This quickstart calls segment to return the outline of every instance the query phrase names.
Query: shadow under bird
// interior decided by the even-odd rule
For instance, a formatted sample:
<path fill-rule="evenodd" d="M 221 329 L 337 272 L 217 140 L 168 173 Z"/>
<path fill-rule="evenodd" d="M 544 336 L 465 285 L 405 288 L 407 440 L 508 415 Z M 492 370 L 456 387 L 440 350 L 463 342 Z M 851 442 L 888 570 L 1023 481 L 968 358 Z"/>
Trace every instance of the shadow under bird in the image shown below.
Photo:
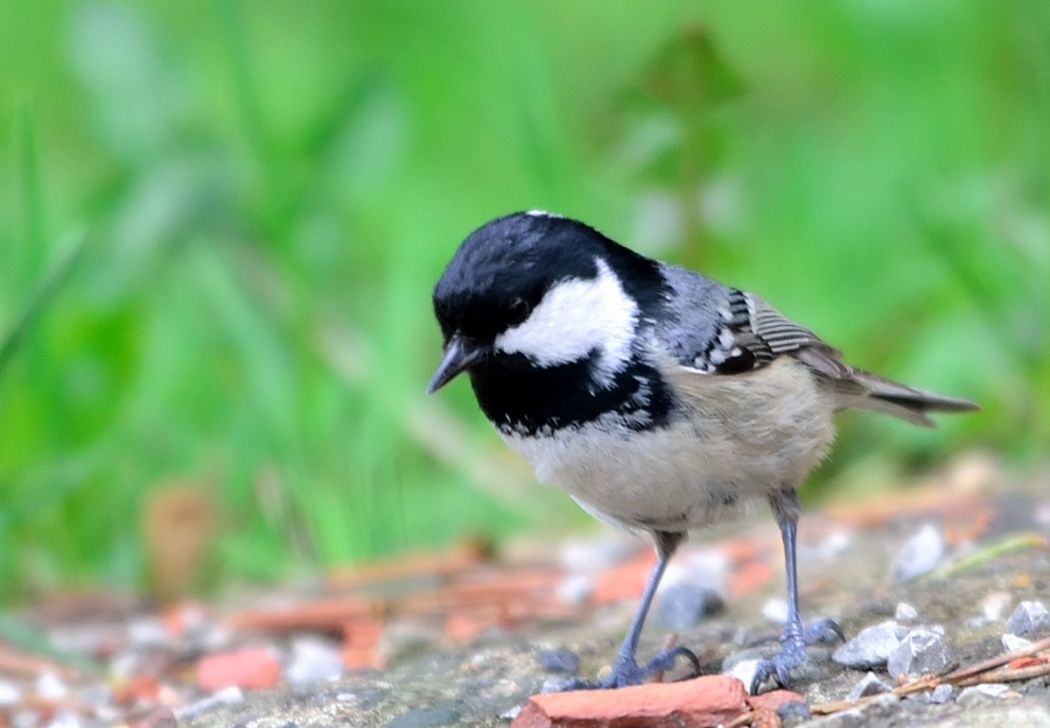
<path fill-rule="evenodd" d="M 787 319 L 758 296 L 631 251 L 579 221 L 536 211 L 503 216 L 476 230 L 462 243 L 436 286 L 432 302 L 444 337 L 444 355 L 427 390 L 432 393 L 466 371 L 481 409 L 510 446 L 529 461 L 540 481 L 561 487 L 589 513 L 606 522 L 652 535 L 659 558 L 610 675 L 600 683 L 575 687 L 618 687 L 640 683 L 684 658 L 699 672 L 697 657 L 683 646 L 667 651 L 640 665 L 635 654 L 642 626 L 667 563 L 689 530 L 724 521 L 748 499 L 765 499 L 771 507 L 784 541 L 789 613 L 778 655 L 759 664 L 750 690 L 755 693 L 768 679 L 787 687 L 791 671 L 803 662 L 807 644 L 843 638 L 840 628 L 828 619 L 804 626 L 799 610 L 796 559 L 796 531 L 801 508 L 797 488 L 827 452 L 834 435 L 833 413 L 854 407 L 889 414 L 919 425 L 932 426 L 928 413 L 976 410 L 974 403 L 904 386 L 848 365 L 837 352 L 808 329 Z"/>

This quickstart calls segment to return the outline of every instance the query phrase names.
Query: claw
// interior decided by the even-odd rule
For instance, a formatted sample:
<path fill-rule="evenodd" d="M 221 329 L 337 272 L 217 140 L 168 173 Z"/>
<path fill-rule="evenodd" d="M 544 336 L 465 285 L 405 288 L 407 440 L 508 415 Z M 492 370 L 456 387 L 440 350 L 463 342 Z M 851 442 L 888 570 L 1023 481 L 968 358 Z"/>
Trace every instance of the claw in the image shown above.
<path fill-rule="evenodd" d="M 836 641 L 845 642 L 846 638 L 842 628 L 834 621 L 830 619 L 822 619 L 808 625 L 803 633 L 803 639 L 806 644 L 831 643 Z"/>
<path fill-rule="evenodd" d="M 578 690 L 613 689 L 642 684 L 656 674 L 673 668 L 679 657 L 683 657 L 692 665 L 693 673 L 690 677 L 698 676 L 701 670 L 699 660 L 693 652 L 685 647 L 680 646 L 659 653 L 645 667 L 639 666 L 636 662 L 623 660 L 618 661 L 610 675 L 600 682 L 592 683 L 576 679 L 566 684 L 562 691 Z"/>

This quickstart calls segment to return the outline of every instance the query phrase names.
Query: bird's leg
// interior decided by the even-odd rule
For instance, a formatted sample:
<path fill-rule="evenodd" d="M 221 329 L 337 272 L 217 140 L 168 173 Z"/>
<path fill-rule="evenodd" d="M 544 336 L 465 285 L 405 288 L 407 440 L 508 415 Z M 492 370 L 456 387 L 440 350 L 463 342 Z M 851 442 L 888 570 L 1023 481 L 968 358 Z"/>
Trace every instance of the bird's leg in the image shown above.
<path fill-rule="evenodd" d="M 791 670 L 801 665 L 806 657 L 806 644 L 845 639 L 841 628 L 832 620 L 821 620 L 804 628 L 799 607 L 796 546 L 798 521 L 801 511 L 801 506 L 796 489 L 782 489 L 770 495 L 769 500 L 780 530 L 783 544 L 787 582 L 788 612 L 787 622 L 781 636 L 781 650 L 773 659 L 761 661 L 756 668 L 750 689 L 754 695 L 771 676 L 780 687 L 789 687 Z"/>
<path fill-rule="evenodd" d="M 636 652 L 641 632 L 656 591 L 668 563 L 683 538 L 682 533 L 656 532 L 655 537 L 658 561 L 650 575 L 638 609 L 609 676 L 597 684 L 574 681 L 567 689 L 615 688 L 641 684 L 655 674 L 672 668 L 679 657 L 683 657 L 692 664 L 695 673 L 699 675 L 699 662 L 694 653 L 683 646 L 666 650 L 660 653 L 644 666 L 639 665 L 636 658 Z"/>

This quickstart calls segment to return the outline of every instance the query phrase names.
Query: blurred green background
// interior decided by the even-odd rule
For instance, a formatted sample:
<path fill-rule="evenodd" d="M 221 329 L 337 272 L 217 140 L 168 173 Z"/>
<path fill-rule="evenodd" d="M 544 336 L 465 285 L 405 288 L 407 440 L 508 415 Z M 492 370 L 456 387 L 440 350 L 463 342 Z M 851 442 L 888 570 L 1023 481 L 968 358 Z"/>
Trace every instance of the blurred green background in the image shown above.
<path fill-rule="evenodd" d="M 566 498 L 539 487 L 482 420 L 464 381 L 433 399 L 422 393 L 441 346 L 428 299 L 458 241 L 488 218 L 518 209 L 543 208 L 583 218 L 622 242 L 754 290 L 849 353 L 852 362 L 920 386 L 977 399 L 985 410 L 926 431 L 868 415 L 844 415 L 839 447 L 808 490 L 810 499 L 866 481 L 860 474 L 927 467 L 967 448 L 984 447 L 1021 466 L 1045 453 L 1050 436 L 1050 3 L 864 0 L 819 3 L 397 2 L 40 2 L 1 0 L 0 11 L 0 590 L 7 601 L 70 585 L 146 586 L 168 541 L 216 540 L 211 583 L 283 578 L 316 567 L 463 538 L 576 527 L 586 521 Z M 190 493 L 186 507 L 155 502 L 164 493 Z"/>

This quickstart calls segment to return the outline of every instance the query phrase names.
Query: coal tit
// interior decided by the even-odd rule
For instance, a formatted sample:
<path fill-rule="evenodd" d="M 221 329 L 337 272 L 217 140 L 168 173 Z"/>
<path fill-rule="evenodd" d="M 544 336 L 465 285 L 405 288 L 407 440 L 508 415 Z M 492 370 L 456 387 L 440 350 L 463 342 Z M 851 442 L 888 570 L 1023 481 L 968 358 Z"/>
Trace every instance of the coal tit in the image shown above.
<path fill-rule="evenodd" d="M 680 646 L 641 666 L 634 655 L 643 623 L 666 564 L 689 530 L 726 520 L 747 500 L 766 499 L 782 533 L 786 565 L 789 615 L 777 657 L 759 664 L 750 690 L 755 693 L 768 678 L 787 686 L 791 671 L 803 662 L 807 643 L 841 636 L 841 631 L 827 619 L 804 627 L 799 611 L 795 550 L 800 504 L 796 489 L 827 452 L 834 436 L 833 413 L 846 407 L 873 410 L 932 427 L 927 413 L 975 410 L 973 403 L 904 386 L 853 367 L 810 330 L 789 320 L 756 295 L 632 252 L 579 221 L 537 211 L 502 216 L 478 229 L 463 241 L 437 284 L 432 301 L 444 338 L 444 355 L 429 385 L 430 393 L 467 371 L 479 406 L 509 445 L 528 460 L 540 481 L 562 488 L 595 518 L 653 536 L 659 559 L 612 671 L 601 688 L 638 684 L 683 657 L 699 670 L 694 654 Z"/>

